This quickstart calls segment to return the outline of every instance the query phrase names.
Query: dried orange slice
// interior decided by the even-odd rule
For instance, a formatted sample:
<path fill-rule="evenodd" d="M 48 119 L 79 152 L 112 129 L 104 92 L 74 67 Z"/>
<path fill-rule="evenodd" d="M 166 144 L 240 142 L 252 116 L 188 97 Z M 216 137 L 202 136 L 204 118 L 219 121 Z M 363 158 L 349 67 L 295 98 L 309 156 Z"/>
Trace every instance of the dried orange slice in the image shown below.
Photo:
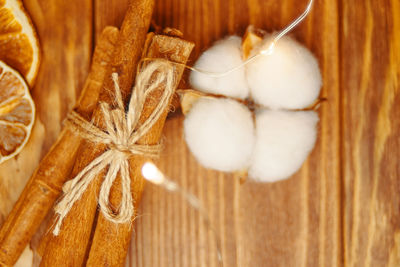
<path fill-rule="evenodd" d="M 0 62 L 0 163 L 18 154 L 23 148 L 30 136 L 34 120 L 35 112 L 34 104 L 30 95 L 28 87 L 23 78 L 14 70 L 1 61 Z"/>
<path fill-rule="evenodd" d="M 40 61 L 40 57 L 39 42 L 31 20 L 24 9 L 21 0 L 0 0 L 0 59 L 13 68 L 20 72 L 30 86 L 32 86 L 37 75 Z"/>

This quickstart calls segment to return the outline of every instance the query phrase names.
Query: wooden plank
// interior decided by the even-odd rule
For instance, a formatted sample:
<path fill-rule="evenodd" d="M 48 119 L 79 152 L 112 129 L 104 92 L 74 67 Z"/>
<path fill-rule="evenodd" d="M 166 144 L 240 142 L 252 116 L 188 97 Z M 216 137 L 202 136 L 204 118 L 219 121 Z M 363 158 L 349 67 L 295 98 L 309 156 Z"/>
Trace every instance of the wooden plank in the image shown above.
<path fill-rule="evenodd" d="M 21 192 L 26 182 L 38 165 L 41 159 L 46 153 L 56 138 L 62 126 L 62 121 L 75 102 L 76 98 L 79 94 L 86 76 L 89 65 L 92 46 L 92 4 L 90 0 L 86 0 L 78 2 L 63 2 L 51 0 L 42 1 L 30 0 L 25 0 L 24 5 L 33 20 L 40 39 L 42 54 L 42 61 L 35 87 L 31 91 L 35 103 L 37 115 L 31 136 L 26 146 L 18 156 L 0 165 L 0 226 L 5 217 L 10 211 Z"/>
<path fill-rule="evenodd" d="M 166 149 L 159 163 L 160 168 L 189 191 L 199 196 L 207 210 L 222 242 L 223 257 L 225 266 L 337 266 L 341 264 L 340 221 L 339 136 L 339 106 L 338 17 L 337 2 L 333 0 L 317 1 L 310 17 L 294 32 L 294 36 L 312 50 L 318 57 L 324 79 L 324 87 L 322 95 L 328 98 L 328 102 L 323 104 L 320 113 L 321 119 L 318 143 L 307 163 L 298 174 L 289 180 L 275 184 L 263 185 L 248 182 L 242 186 L 232 175 L 207 170 L 198 165 L 188 150 L 182 138 L 182 117 L 171 118 L 166 124 L 165 135 Z M 91 17 L 91 1 L 72 1 L 61 3 L 28 0 L 27 5 L 38 28 L 46 54 L 37 86 L 34 91 L 34 97 L 43 101 L 39 117 L 43 122 L 40 141 L 33 142 L 38 155 L 29 154 L 29 158 L 39 158 L 54 140 L 60 128 L 60 121 L 72 105 L 88 68 L 91 49 L 91 29 L 93 20 L 95 35 L 107 24 L 119 25 L 126 8 L 126 0 L 116 1 L 96 0 L 94 4 L 95 12 L 94 21 Z M 149 184 L 145 191 L 127 265 L 132 266 L 218 266 L 216 247 L 212 234 L 203 223 L 203 218 L 178 197 Z M 306 4 L 306 0 L 265 1 L 213 0 L 159 0 L 156 5 L 154 20 L 161 26 L 173 26 L 183 31 L 185 38 L 195 42 L 196 48 L 192 62 L 197 58 L 200 52 L 216 40 L 229 33 L 242 34 L 249 23 L 268 30 L 281 29 L 300 13 Z M 60 62 L 62 72 L 54 67 L 54 62 Z M 47 113 L 48 107 L 54 107 L 55 112 Z M 37 167 L 37 162 L 31 162 L 32 168 Z"/>
<path fill-rule="evenodd" d="M 396 0 L 386 1 L 341 1 L 343 18 L 342 26 L 341 57 L 342 121 L 343 128 L 342 133 L 342 160 L 344 184 L 343 200 L 344 206 L 344 253 L 346 266 L 400 266 L 400 167 L 399 163 L 400 151 L 400 106 L 400 34 L 400 2 Z"/>
<path fill-rule="evenodd" d="M 307 163 L 299 173 L 289 180 L 275 184 L 263 185 L 248 182 L 242 186 L 232 175 L 207 170 L 198 165 L 187 149 L 182 137 L 182 116 L 167 121 L 165 132 L 166 149 L 158 165 L 167 175 L 198 196 L 208 211 L 213 224 L 220 235 L 225 266 L 339 266 L 341 262 L 339 147 L 339 124 L 338 19 L 337 1 L 317 1 L 310 18 L 294 32 L 295 37 L 311 49 L 318 57 L 324 79 L 324 87 L 322 95 L 328 98 L 328 102 L 323 105 L 320 111 L 321 121 L 318 143 Z M 132 242 L 131 253 L 126 266 L 218 266 L 215 243 L 212 234 L 203 223 L 202 217 L 179 198 L 149 184 L 145 190 L 135 230 L 136 237 Z M 301 13 L 307 1 L 286 0 L 282 2 L 272 1 L 189 1 L 165 0 L 157 2 L 154 17 L 155 22 L 163 27 L 170 26 L 180 29 L 186 38 L 196 43 L 193 62 L 199 53 L 214 41 L 229 33 L 242 34 L 249 23 L 268 30 L 280 29 Z"/>
<path fill-rule="evenodd" d="M 95 39 L 97 40 L 105 26 L 115 26 L 120 28 L 128 6 L 129 0 L 108 1 L 106 0 L 94 0 L 94 32 Z"/>
<path fill-rule="evenodd" d="M 36 27 L 40 39 L 42 51 L 42 61 L 36 85 L 31 91 L 35 103 L 37 115 L 32 134 L 26 146 L 18 156 L 0 165 L 0 225 L 4 217 L 8 214 L 23 188 L 27 180 L 31 175 L 41 159 L 55 140 L 61 128 L 63 119 L 74 104 L 81 89 L 89 67 L 92 44 L 92 4 L 91 0 L 75 1 L 64 1 L 48 0 L 44 1 L 30 0 L 25 0 L 24 4 Z"/>
<path fill-rule="evenodd" d="M 324 84 L 321 95 L 329 100 L 321 106 L 318 142 L 314 150 L 306 163 L 298 173 L 288 180 L 273 184 L 262 185 L 254 183 L 248 183 L 238 187 L 238 224 L 241 231 L 238 241 L 238 266 L 252 266 L 255 260 L 261 266 L 337 266 L 341 265 L 340 218 L 340 197 L 339 148 L 339 114 L 338 31 L 338 14 L 336 1 L 316 1 L 309 18 L 294 33 L 295 37 L 302 42 L 314 52 L 319 60 Z M 300 13 L 307 1 L 284 1 L 280 6 L 270 7 L 268 13 L 279 21 L 278 25 L 271 28 L 280 27 L 290 21 Z M 269 25 L 263 26 L 262 20 L 258 23 L 263 28 L 271 29 Z"/>
<path fill-rule="evenodd" d="M 342 252 L 346 266 L 400 266 L 399 201 L 399 147 L 400 111 L 397 105 L 399 101 L 400 60 L 399 15 L 400 5 L 398 0 L 348 2 L 329 0 L 316 2 L 310 18 L 294 32 L 295 37 L 306 44 L 319 58 L 324 79 L 323 95 L 329 99 L 320 110 L 321 119 L 319 140 L 315 150 L 301 172 L 289 180 L 271 185 L 248 183 L 241 185 L 230 175 L 207 170 L 198 165 L 187 149 L 182 138 L 182 117 L 174 117 L 167 122 L 165 134 L 166 151 L 159 163 L 161 169 L 185 188 L 199 196 L 207 208 L 221 239 L 225 266 L 342 266 Z M 59 132 L 62 119 L 73 104 L 88 70 L 92 45 L 92 26 L 97 34 L 107 24 L 119 25 L 125 11 L 127 0 L 113 1 L 98 0 L 94 1 L 95 17 L 92 21 L 92 2 L 88 1 L 25 0 L 25 5 L 37 27 L 41 40 L 44 56 L 39 78 L 33 92 L 38 112 L 38 119 L 30 141 L 18 158 L 0 165 L 0 196 L 6 201 L 0 201 L 1 217 L 8 212 L 28 178 Z M 128 266 L 217 266 L 215 242 L 212 235 L 204 225 L 200 216 L 181 199 L 149 184 L 146 189 L 135 231 L 137 236 L 132 242 Z M 263 1 L 161 0 L 157 2 L 154 19 L 161 26 L 172 26 L 182 30 L 186 38 L 197 43 L 192 63 L 200 52 L 217 39 L 229 33 L 242 34 L 249 22 L 267 30 L 280 29 L 300 13 L 307 0 Z M 341 168 L 343 176 L 343 191 L 341 195 L 339 173 Z M 339 95 L 341 99 L 341 133 L 339 129 Z M 343 226 L 339 207 L 342 194 Z M 343 227 L 343 249 L 339 238 Z M 339 33 L 340 37 L 340 74 L 339 69 Z M 338 5 L 342 20 L 338 22 Z"/>

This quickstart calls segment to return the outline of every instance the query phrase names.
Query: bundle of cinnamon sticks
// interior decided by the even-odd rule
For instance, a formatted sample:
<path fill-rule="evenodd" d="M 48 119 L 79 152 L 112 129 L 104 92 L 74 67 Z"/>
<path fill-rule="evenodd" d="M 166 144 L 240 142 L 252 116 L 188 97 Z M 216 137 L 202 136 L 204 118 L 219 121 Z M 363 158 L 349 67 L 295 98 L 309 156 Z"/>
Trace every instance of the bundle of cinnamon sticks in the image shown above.
<path fill-rule="evenodd" d="M 113 27 L 106 27 L 100 37 L 94 53 L 91 69 L 75 109 L 81 117 L 94 123 L 98 127 L 104 130 L 104 120 L 98 103 L 102 102 L 114 105 L 115 93 L 111 73 L 117 73 L 119 78 L 119 86 L 123 100 L 126 104 L 133 87 L 139 63 L 145 58 L 161 58 L 175 63 L 185 64 L 193 48 L 193 44 L 178 37 L 147 33 L 155 0 L 132 0 L 120 30 Z M 74 177 L 94 159 L 108 149 L 107 145 L 86 140 L 67 124 L 60 134 L 56 142 L 41 162 L 0 230 L 0 266 L 12 266 L 16 261 L 60 195 L 65 182 Z M 49 230 L 42 240 L 38 251 L 42 257 L 41 266 L 123 266 L 132 232 L 131 222 L 117 224 L 110 221 L 98 210 L 98 195 L 106 170 L 102 170 L 71 209 L 65 218 L 59 235 L 54 236 L 51 230 L 53 219 L 49 224 Z M 139 204 L 144 185 L 144 181 L 141 175 L 141 167 L 149 159 L 142 155 L 134 155 L 129 158 L 132 197 L 134 208 Z M 168 109 L 165 109 L 157 121 L 144 136 L 136 142 L 141 145 L 153 145 L 158 143 L 161 136 Z M 144 122 L 155 109 L 165 87 L 161 85 L 147 97 L 139 120 L 139 124 Z M 121 201 L 121 177 L 118 175 L 111 188 L 109 202 L 117 209 Z M 181 65 L 173 65 L 174 90 L 177 86 L 184 70 Z"/>

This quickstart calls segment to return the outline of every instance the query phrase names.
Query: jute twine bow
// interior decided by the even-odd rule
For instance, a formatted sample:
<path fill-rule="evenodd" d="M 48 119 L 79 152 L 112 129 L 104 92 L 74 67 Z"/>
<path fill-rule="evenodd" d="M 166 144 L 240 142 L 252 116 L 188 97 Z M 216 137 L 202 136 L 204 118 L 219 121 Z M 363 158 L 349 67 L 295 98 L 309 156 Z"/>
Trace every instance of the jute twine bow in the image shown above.
<path fill-rule="evenodd" d="M 53 232 L 54 235 L 58 235 L 64 218 L 69 212 L 76 201 L 80 199 L 82 195 L 93 180 L 102 170 L 109 166 L 100 189 L 98 201 L 102 214 L 110 221 L 117 223 L 125 223 L 130 221 L 134 213 L 133 202 L 130 187 L 129 164 L 128 158 L 134 154 L 152 157 L 158 156 L 161 148 L 161 144 L 151 145 L 141 145 L 136 142 L 147 133 L 158 120 L 169 104 L 169 100 L 173 93 L 174 76 L 171 64 L 164 60 L 157 60 L 150 63 L 137 75 L 136 84 L 132 93 L 127 112 L 125 109 L 119 85 L 117 72 L 112 74 L 115 90 L 115 101 L 117 106 L 114 110 L 108 103 L 100 103 L 105 125 L 105 130 L 100 129 L 92 123 L 88 122 L 75 112 L 69 114 L 66 123 L 77 129 L 80 135 L 93 142 L 106 144 L 108 149 L 89 164 L 77 175 L 63 186 L 64 196 L 55 206 L 55 211 L 58 216 Z M 146 121 L 139 125 L 139 119 L 143 109 L 145 101 L 149 94 L 163 83 L 165 88 L 156 107 Z M 118 212 L 114 212 L 109 201 L 110 190 L 119 172 L 121 177 L 122 197 Z"/>

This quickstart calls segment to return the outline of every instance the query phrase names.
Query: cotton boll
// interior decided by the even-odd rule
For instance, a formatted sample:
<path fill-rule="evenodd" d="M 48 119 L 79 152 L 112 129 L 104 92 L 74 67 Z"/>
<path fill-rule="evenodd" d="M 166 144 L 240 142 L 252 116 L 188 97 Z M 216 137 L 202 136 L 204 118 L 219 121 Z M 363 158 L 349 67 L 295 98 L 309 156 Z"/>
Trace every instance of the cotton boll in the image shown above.
<path fill-rule="evenodd" d="M 249 178 L 263 182 L 272 182 L 284 179 L 289 177 L 299 170 L 308 155 L 315 145 L 316 137 L 316 125 L 319 119 L 317 114 L 313 111 L 298 111 L 300 112 L 284 111 L 264 110 L 256 113 L 256 141 L 251 165 L 249 169 Z"/>
<path fill-rule="evenodd" d="M 243 62 L 241 55 L 241 39 L 237 36 L 231 36 L 217 42 L 210 48 L 201 55 L 193 67 L 210 72 L 221 73 L 229 70 L 239 65 Z M 215 77 L 202 73 L 192 71 L 190 75 L 190 82 L 195 88 L 204 92 L 217 94 L 244 99 L 248 96 L 249 91 L 245 76 L 245 70 L 243 66 L 229 74 L 219 77 Z"/>
<path fill-rule="evenodd" d="M 276 43 L 272 54 L 260 56 L 253 61 L 246 65 L 246 73 L 247 79 L 250 89 L 250 94 L 256 103 L 272 109 L 302 109 L 312 104 L 318 96 L 322 84 L 322 80 L 317 60 L 309 50 L 294 40 L 289 37 L 284 37 Z M 272 41 L 272 37 L 267 37 L 252 53 L 253 55 L 258 53 L 262 49 L 268 48 Z"/>
<path fill-rule="evenodd" d="M 248 167 L 254 143 L 254 126 L 251 112 L 243 105 L 235 101 L 227 99 L 201 98 L 193 106 L 184 121 L 184 133 L 186 142 L 191 152 L 202 165 L 208 168 L 227 172 L 232 171 L 241 170 Z"/>

